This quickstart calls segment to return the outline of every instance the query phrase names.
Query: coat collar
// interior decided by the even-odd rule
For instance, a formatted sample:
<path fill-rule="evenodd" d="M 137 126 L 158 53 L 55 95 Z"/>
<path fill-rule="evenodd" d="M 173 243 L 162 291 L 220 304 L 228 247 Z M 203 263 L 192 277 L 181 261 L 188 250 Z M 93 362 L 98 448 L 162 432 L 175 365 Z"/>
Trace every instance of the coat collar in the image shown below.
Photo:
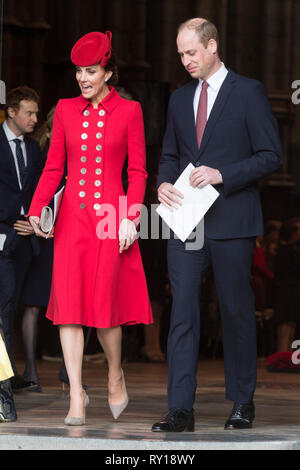
<path fill-rule="evenodd" d="M 113 86 L 109 86 L 110 92 L 99 104 L 98 107 L 99 109 L 102 108 L 110 115 L 118 104 L 121 98 Z M 91 108 L 92 107 L 91 102 L 87 99 L 81 95 L 77 98 L 78 100 L 78 107 L 81 113 L 86 109 L 90 107 Z"/>

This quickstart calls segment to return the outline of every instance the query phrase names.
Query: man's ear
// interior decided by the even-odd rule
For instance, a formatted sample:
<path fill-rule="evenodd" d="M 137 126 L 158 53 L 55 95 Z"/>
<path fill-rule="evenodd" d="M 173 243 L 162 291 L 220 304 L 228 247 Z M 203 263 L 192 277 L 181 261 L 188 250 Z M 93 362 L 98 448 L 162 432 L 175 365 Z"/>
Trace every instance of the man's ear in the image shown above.
<path fill-rule="evenodd" d="M 218 48 L 217 43 L 214 39 L 210 39 L 208 43 L 208 46 L 207 46 L 212 54 L 216 54 L 218 52 Z"/>
<path fill-rule="evenodd" d="M 15 117 L 16 113 L 16 112 L 15 108 L 11 107 L 9 107 L 8 106 L 7 111 L 9 118 L 13 119 Z"/>

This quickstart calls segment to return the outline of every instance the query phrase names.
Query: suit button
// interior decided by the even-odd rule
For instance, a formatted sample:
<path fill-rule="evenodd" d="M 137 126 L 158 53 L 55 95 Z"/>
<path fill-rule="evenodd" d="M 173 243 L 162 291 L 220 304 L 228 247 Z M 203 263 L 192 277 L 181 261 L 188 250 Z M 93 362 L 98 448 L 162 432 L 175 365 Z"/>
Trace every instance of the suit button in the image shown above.
<path fill-rule="evenodd" d="M 104 126 L 104 123 L 101 121 L 99 121 L 97 125 L 99 126 L 97 127 L 101 127 L 100 128 Z"/>
<path fill-rule="evenodd" d="M 81 179 L 79 182 L 79 183 L 81 186 L 85 185 L 85 180 Z"/>
<path fill-rule="evenodd" d="M 97 139 L 101 139 L 102 138 L 102 134 L 101 133 L 97 133 L 96 136 Z"/>
<path fill-rule="evenodd" d="M 85 197 L 85 192 L 84 191 L 80 191 L 79 196 L 82 197 L 80 198 Z"/>
<path fill-rule="evenodd" d="M 83 116 L 87 116 L 85 117 L 89 116 L 90 112 L 87 110 L 85 110 L 83 114 L 85 115 Z"/>
<path fill-rule="evenodd" d="M 96 157 L 95 161 L 98 163 L 100 163 L 102 159 L 100 158 L 102 157 Z"/>
<path fill-rule="evenodd" d="M 195 164 L 196 168 L 197 167 L 201 166 L 201 162 L 199 161 L 198 160 Z"/>
<path fill-rule="evenodd" d="M 94 196 L 96 199 L 100 198 L 101 194 L 98 192 L 97 191 L 94 195 Z"/>
<path fill-rule="evenodd" d="M 85 163 L 87 160 L 87 158 L 83 156 L 81 158 L 81 162 Z"/>
<path fill-rule="evenodd" d="M 96 148 L 96 149 L 98 152 L 101 151 L 102 147 L 101 145 L 97 145 Z"/>
<path fill-rule="evenodd" d="M 84 168 L 81 169 L 81 174 L 86 174 L 87 172 L 88 171 Z"/>
<path fill-rule="evenodd" d="M 99 210 L 100 208 L 100 204 L 94 204 L 94 208 L 95 210 Z"/>
<path fill-rule="evenodd" d="M 85 209 L 85 204 L 81 203 L 83 204 L 80 204 L 80 208 L 83 209 Z"/>
<path fill-rule="evenodd" d="M 86 133 L 83 133 L 81 136 L 82 139 L 85 140 L 89 137 L 88 136 Z"/>
<path fill-rule="evenodd" d="M 87 146 L 86 145 L 82 145 L 81 148 L 82 151 L 86 151 L 87 150 Z"/>
<path fill-rule="evenodd" d="M 100 175 L 102 172 L 102 170 L 98 168 L 95 170 L 96 175 Z"/>
<path fill-rule="evenodd" d="M 83 121 L 83 127 L 85 128 L 89 127 L 89 122 L 85 121 L 84 123 Z"/>
<path fill-rule="evenodd" d="M 101 181 L 100 180 L 96 180 L 94 184 L 95 184 L 96 187 L 99 187 L 101 185 Z"/>
<path fill-rule="evenodd" d="M 105 111 L 104 110 L 100 110 L 99 113 L 100 116 L 104 116 L 105 115 Z"/>

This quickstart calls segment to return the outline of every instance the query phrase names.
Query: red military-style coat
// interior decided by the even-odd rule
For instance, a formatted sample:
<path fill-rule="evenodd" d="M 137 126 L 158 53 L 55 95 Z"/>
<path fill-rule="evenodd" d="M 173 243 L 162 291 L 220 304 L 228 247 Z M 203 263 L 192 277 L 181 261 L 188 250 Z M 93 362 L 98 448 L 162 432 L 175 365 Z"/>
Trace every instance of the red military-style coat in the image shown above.
<path fill-rule="evenodd" d="M 42 208 L 51 200 L 60 182 L 67 162 L 67 182 L 54 232 L 54 256 L 52 282 L 50 298 L 46 316 L 56 324 L 77 324 L 100 328 L 107 328 L 125 324 L 152 323 L 152 314 L 142 262 L 137 240 L 127 251 L 119 254 L 118 225 L 122 217 L 134 218 L 134 214 L 129 215 L 123 207 L 125 198 L 122 183 L 122 170 L 128 154 L 128 176 L 127 207 L 143 202 L 146 183 L 144 129 L 142 111 L 139 103 L 121 98 L 112 86 L 110 92 L 96 109 L 82 96 L 76 98 L 59 100 L 54 119 L 51 143 L 46 164 L 29 209 L 28 216 L 40 216 Z M 119 215 L 119 196 L 123 196 L 121 205 L 122 210 Z"/>

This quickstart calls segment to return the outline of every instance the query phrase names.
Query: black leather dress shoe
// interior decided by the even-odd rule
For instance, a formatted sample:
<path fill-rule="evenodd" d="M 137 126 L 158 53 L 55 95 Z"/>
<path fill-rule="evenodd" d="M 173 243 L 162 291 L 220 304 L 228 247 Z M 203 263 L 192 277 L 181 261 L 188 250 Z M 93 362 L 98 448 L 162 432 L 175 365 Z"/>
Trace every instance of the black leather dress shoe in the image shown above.
<path fill-rule="evenodd" d="M 34 382 L 25 380 L 24 378 L 18 375 L 16 375 L 10 379 L 11 381 L 11 386 L 14 393 L 17 393 L 23 391 L 28 391 L 30 390 L 35 391 L 37 388 L 38 384 Z"/>
<path fill-rule="evenodd" d="M 162 419 L 162 421 L 155 423 L 152 427 L 152 432 L 181 432 L 185 431 L 192 432 L 194 431 L 194 414 L 193 410 L 190 412 L 180 408 L 173 408 L 169 410 L 169 411 L 166 417 Z"/>
<path fill-rule="evenodd" d="M 255 407 L 253 402 L 247 404 L 242 404 L 234 403 L 234 405 L 231 414 L 225 424 L 224 430 L 241 429 L 247 429 L 252 428 L 252 423 L 255 417 Z"/>
<path fill-rule="evenodd" d="M 17 415 L 16 411 L 12 392 L 11 387 L 9 380 L 0 383 L 0 423 L 13 422 L 17 420 Z"/>

